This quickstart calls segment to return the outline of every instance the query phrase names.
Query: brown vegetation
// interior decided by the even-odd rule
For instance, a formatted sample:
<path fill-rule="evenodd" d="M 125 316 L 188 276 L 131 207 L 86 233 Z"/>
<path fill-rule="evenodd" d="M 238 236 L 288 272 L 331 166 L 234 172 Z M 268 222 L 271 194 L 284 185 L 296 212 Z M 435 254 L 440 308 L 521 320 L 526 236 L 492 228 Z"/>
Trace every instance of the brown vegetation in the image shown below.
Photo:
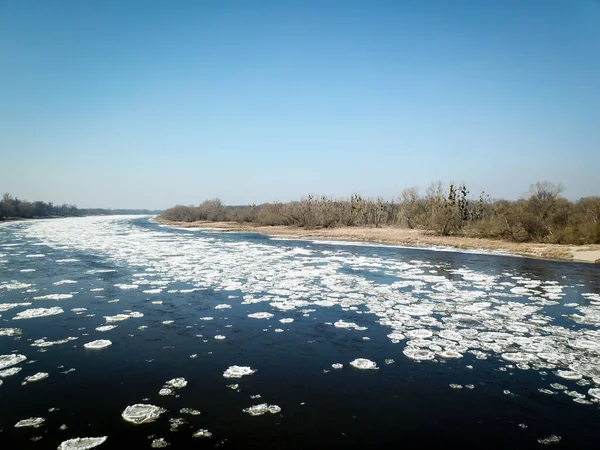
<path fill-rule="evenodd" d="M 600 197 L 588 197 L 572 202 L 560 196 L 563 190 L 562 186 L 547 182 L 539 182 L 531 186 L 528 194 L 518 201 L 492 200 L 483 193 L 476 199 L 472 199 L 466 186 L 451 184 L 447 191 L 440 182 L 431 185 L 422 197 L 416 188 L 406 189 L 394 202 L 381 199 L 366 199 L 355 193 L 348 199 L 338 199 L 326 196 L 316 197 L 311 195 L 294 202 L 244 206 L 226 206 L 218 199 L 208 200 L 197 206 L 176 206 L 165 211 L 161 217 L 167 220 L 183 222 L 214 221 L 249 223 L 258 225 L 299 227 L 308 230 L 348 227 L 393 227 L 426 230 L 440 236 L 457 236 L 494 239 L 513 242 L 544 243 L 579 245 L 600 243 Z"/>

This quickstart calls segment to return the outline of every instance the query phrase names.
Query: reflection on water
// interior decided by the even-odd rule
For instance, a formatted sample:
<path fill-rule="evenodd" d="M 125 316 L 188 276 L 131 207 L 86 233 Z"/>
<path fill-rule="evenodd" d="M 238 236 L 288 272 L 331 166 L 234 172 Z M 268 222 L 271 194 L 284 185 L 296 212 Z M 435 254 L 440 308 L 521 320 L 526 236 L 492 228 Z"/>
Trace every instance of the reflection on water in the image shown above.
<path fill-rule="evenodd" d="M 108 437 L 99 448 L 151 448 L 165 442 L 172 448 L 224 446 L 228 448 L 381 447 L 403 445 L 413 448 L 447 447 L 449 442 L 465 448 L 531 448 L 540 442 L 571 448 L 595 448 L 600 394 L 600 274 L 595 266 L 520 259 L 506 256 L 266 238 L 255 234 L 217 233 L 170 229 L 138 217 L 94 217 L 24 222 L 0 226 L 0 403 L 12 407 L 0 409 L 0 448 L 56 448 L 67 439 Z"/>

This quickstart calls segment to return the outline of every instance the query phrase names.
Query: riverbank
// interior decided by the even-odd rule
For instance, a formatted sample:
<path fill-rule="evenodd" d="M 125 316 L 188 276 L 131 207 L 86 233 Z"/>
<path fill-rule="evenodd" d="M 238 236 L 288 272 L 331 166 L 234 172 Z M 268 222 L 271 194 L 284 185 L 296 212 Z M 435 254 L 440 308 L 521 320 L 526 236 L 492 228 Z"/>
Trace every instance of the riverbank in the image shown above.
<path fill-rule="evenodd" d="M 419 247 L 433 246 L 452 247 L 457 249 L 470 250 L 476 249 L 498 251 L 525 257 L 576 262 L 596 263 L 600 261 L 600 245 L 590 245 L 578 246 L 536 243 L 521 243 L 480 238 L 453 236 L 436 236 L 424 230 L 405 229 L 392 227 L 379 228 L 355 227 L 346 227 L 323 229 L 307 229 L 288 226 L 264 226 L 244 223 L 199 221 L 195 222 L 179 222 L 166 220 L 156 216 L 155 221 L 164 224 L 184 228 L 211 229 L 217 231 L 255 232 L 271 236 L 352 241 L 397 244 Z"/>

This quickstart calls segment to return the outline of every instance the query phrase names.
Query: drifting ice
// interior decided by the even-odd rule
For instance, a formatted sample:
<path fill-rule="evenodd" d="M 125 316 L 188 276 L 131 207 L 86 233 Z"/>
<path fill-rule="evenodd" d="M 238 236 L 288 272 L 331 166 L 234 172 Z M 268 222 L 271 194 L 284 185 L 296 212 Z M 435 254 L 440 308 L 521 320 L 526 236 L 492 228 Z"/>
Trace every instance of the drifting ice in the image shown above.
<path fill-rule="evenodd" d="M 102 437 L 84 438 L 76 438 L 72 439 L 62 442 L 58 448 L 58 450 L 88 450 L 99 446 L 107 440 L 107 435 Z"/>
<path fill-rule="evenodd" d="M 122 413 L 122 418 L 128 422 L 132 423 L 137 425 L 152 422 L 159 418 L 166 410 L 157 406 L 152 405 L 148 404 L 136 404 L 127 407 Z"/>
<path fill-rule="evenodd" d="M 223 377 L 228 378 L 240 378 L 243 376 L 250 375 L 256 372 L 256 371 L 247 366 L 239 366 L 235 365 L 230 367 L 223 373 Z"/>
<path fill-rule="evenodd" d="M 356 368 L 361 369 L 373 369 L 371 370 L 378 369 L 378 368 L 375 362 L 372 361 L 364 358 L 359 358 L 352 361 L 351 360 L 350 365 Z"/>

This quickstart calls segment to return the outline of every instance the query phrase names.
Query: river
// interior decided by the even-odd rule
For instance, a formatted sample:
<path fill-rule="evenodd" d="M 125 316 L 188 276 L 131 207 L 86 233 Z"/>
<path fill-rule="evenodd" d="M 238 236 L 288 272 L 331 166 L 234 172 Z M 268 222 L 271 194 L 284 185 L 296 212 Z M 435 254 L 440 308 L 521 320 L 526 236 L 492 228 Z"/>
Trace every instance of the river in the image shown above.
<path fill-rule="evenodd" d="M 272 238 L 263 235 L 169 228 L 141 215 L 40 220 L 0 224 L 0 449 L 54 449 L 73 438 L 97 437 L 100 449 L 149 448 L 263 448 L 538 448 L 542 443 L 565 448 L 597 448 L 600 435 L 600 270 L 594 265 L 543 261 L 477 252 L 467 253 L 350 243 Z M 76 448 L 73 440 L 62 448 Z"/>

